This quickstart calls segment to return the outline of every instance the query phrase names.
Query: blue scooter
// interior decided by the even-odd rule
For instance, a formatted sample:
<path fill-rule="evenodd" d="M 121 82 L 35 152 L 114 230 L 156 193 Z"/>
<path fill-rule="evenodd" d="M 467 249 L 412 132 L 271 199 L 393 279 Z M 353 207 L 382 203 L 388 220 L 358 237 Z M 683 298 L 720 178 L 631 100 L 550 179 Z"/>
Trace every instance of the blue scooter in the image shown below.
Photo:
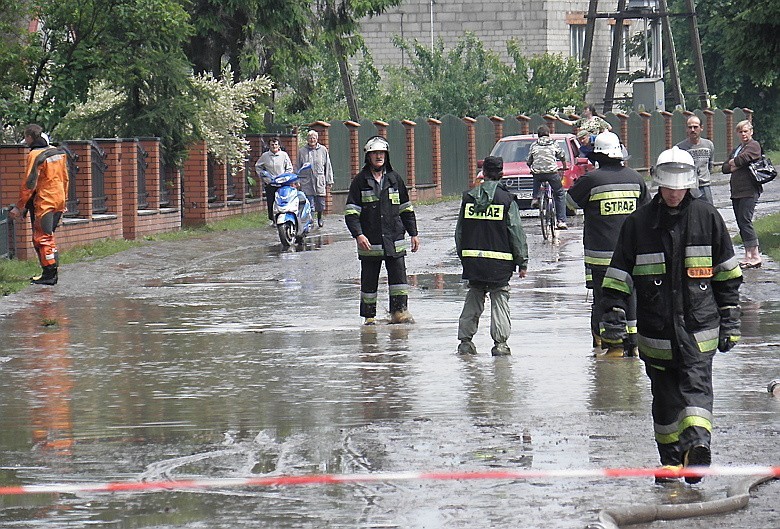
<path fill-rule="evenodd" d="M 313 224 L 311 208 L 305 194 L 293 185 L 299 180 L 299 175 L 302 171 L 310 169 L 311 164 L 304 164 L 297 173 L 293 172 L 281 174 L 271 178 L 271 185 L 278 188 L 274 200 L 273 211 L 281 245 L 286 248 L 292 245 L 293 241 L 297 244 L 302 243 L 304 238 L 309 232 Z"/>

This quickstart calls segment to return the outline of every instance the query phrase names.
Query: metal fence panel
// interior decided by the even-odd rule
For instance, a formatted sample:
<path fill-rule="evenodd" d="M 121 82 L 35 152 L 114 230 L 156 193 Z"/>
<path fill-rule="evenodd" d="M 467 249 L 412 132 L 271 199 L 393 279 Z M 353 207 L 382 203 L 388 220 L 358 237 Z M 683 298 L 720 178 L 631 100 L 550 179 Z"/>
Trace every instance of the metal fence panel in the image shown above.
<path fill-rule="evenodd" d="M 538 129 L 542 125 L 547 125 L 547 122 L 542 115 L 538 114 L 533 114 L 530 116 L 529 129 L 529 134 L 536 134 Z M 569 132 L 568 130 L 565 132 Z"/>
<path fill-rule="evenodd" d="M 655 161 L 660 153 L 666 149 L 665 138 L 665 119 L 660 113 L 653 113 L 650 119 L 650 160 L 651 166 L 655 165 Z"/>
<path fill-rule="evenodd" d="M 147 209 L 149 205 L 148 200 L 149 194 L 146 188 L 146 171 L 148 167 L 148 153 L 143 147 L 140 142 L 136 142 L 137 160 L 137 209 Z M 95 174 L 94 168 L 95 164 L 95 153 L 93 150 L 93 183 Z M 93 211 L 97 212 L 95 207 L 93 207 Z M 105 207 L 105 200 L 103 205 Z"/>
<path fill-rule="evenodd" d="M 334 180 L 333 190 L 348 190 L 353 176 L 351 173 L 350 162 L 349 128 L 341 121 L 333 121 L 328 131 L 329 146 L 327 146 L 333 170 Z"/>
<path fill-rule="evenodd" d="M 607 112 L 603 117 L 610 125 L 612 128 L 612 132 L 621 137 L 621 122 L 618 116 L 612 112 Z M 621 141 L 625 143 L 625 138 L 620 137 Z"/>
<path fill-rule="evenodd" d="M 729 153 L 727 150 L 727 134 L 728 136 L 726 116 L 722 110 L 715 110 L 713 115 L 714 123 L 715 137 L 709 139 L 714 143 L 715 149 L 715 162 L 721 162 L 726 161 Z M 723 133 L 718 133 L 718 131 L 723 131 Z"/>
<path fill-rule="evenodd" d="M 643 132 L 644 130 L 644 119 L 637 112 L 630 112 L 627 122 L 628 126 L 628 136 L 626 146 L 630 155 L 628 165 L 636 169 L 644 167 L 645 163 L 645 157 L 646 151 Z"/>
<path fill-rule="evenodd" d="M 519 120 L 516 119 L 516 115 L 512 115 L 510 116 L 504 116 L 504 120 L 503 135 L 506 136 L 517 135 L 521 134 L 521 128 Z"/>
<path fill-rule="evenodd" d="M 495 127 L 492 121 L 487 116 L 481 115 L 476 118 L 477 120 L 475 124 L 476 146 L 476 155 L 478 160 L 484 159 L 485 157 L 489 155 L 495 143 Z"/>
<path fill-rule="evenodd" d="M 11 222 L 8 217 L 9 208 L 0 208 L 0 258 L 11 258 Z"/>
<path fill-rule="evenodd" d="M 415 135 L 415 157 L 416 183 L 419 185 L 433 184 L 432 139 L 431 129 L 426 118 L 420 118 L 416 120 Z"/>
<path fill-rule="evenodd" d="M 445 196 L 460 195 L 469 188 L 469 174 L 467 150 L 467 126 L 461 119 L 449 114 L 441 117 L 442 184 L 442 191 Z"/>
<path fill-rule="evenodd" d="M 687 116 L 681 112 L 674 112 L 672 116 L 672 144 L 673 146 L 686 139 L 687 137 L 687 122 L 688 116 Z"/>
<path fill-rule="evenodd" d="M 390 145 L 389 159 L 394 170 L 403 178 L 408 182 L 408 171 L 406 155 L 406 149 L 405 126 L 398 120 L 390 120 L 387 132 L 387 139 Z"/>
<path fill-rule="evenodd" d="M 79 214 L 78 206 L 80 201 L 77 197 L 77 182 L 76 178 L 79 171 L 78 160 L 78 156 L 70 150 L 66 143 L 64 143 L 59 147 L 65 151 L 67 155 L 68 175 L 69 179 L 68 186 L 68 191 L 66 201 L 66 210 L 62 217 L 77 217 Z"/>

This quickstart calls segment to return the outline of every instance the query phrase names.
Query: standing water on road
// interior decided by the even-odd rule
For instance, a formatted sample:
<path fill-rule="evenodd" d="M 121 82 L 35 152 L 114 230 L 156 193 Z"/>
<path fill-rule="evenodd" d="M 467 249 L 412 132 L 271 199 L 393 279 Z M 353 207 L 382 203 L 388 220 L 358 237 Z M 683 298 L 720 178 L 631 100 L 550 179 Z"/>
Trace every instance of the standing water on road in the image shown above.
<path fill-rule="evenodd" d="M 35 287 L 0 302 L 0 333 L 4 346 L 0 359 L 0 485 L 154 481 L 343 473 L 583 469 L 656 466 L 648 384 L 640 360 L 596 360 L 592 357 L 581 243 L 581 217 L 555 244 L 543 243 L 536 218 L 525 219 L 531 254 L 528 279 L 512 279 L 512 356 L 491 358 L 487 312 L 475 341 L 480 354 L 467 358 L 456 356 L 457 322 L 465 294 L 453 240 L 457 203 L 450 202 L 417 208 L 424 247 L 407 259 L 411 289 L 409 305 L 417 324 L 362 326 L 358 316 L 359 272 L 354 243 L 335 216 L 299 248 L 283 252 L 272 230 L 205 235 L 202 239 L 150 245 L 96 262 L 63 268 L 60 284 L 50 289 Z M 255 488 L 248 487 L 105 494 L 83 492 L 0 497 L 0 524 L 4 527 L 312 527 L 474 528 L 479 527 L 583 527 L 601 508 L 638 503 L 670 503 L 672 494 L 647 480 L 541 479 L 528 480 L 412 481 Z M 780 403 L 765 391 L 767 381 L 780 377 L 776 362 L 780 333 L 780 298 L 746 301 L 742 345 L 715 360 L 715 464 L 776 464 Z M 777 526 L 777 484 L 769 483 L 758 495 L 770 498 L 722 521 L 745 527 Z M 729 478 L 709 478 L 689 492 L 696 500 L 723 498 Z M 384 274 L 379 291 L 380 307 L 388 305 Z M 705 524 L 685 527 L 721 527 L 711 519 Z"/>

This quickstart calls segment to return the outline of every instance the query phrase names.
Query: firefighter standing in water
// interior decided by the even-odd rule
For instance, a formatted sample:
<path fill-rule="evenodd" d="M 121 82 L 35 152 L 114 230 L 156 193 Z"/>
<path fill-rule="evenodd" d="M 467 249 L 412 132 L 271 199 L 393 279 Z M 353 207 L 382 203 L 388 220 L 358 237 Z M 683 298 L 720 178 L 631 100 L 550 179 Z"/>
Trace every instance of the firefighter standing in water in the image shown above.
<path fill-rule="evenodd" d="M 356 240 L 359 260 L 361 264 L 361 290 L 360 313 L 366 325 L 375 324 L 379 274 L 384 261 L 388 276 L 391 323 L 415 323 L 407 308 L 408 298 L 408 288 L 405 263 L 406 248 L 405 233 L 411 236 L 411 251 L 416 252 L 420 246 L 414 210 L 403 178 L 392 169 L 389 158 L 389 144 L 382 136 L 375 136 L 368 139 L 364 147 L 365 155 L 365 164 L 361 171 L 352 179 L 345 207 L 345 222 L 352 236 Z"/>
<path fill-rule="evenodd" d="M 58 278 L 58 253 L 54 233 L 66 208 L 66 201 L 68 182 L 67 154 L 63 150 L 50 146 L 42 133 L 42 129 L 39 125 L 31 124 L 24 130 L 24 142 L 31 149 L 27 157 L 25 179 L 21 188 L 19 199 L 8 215 L 15 220 L 21 218 L 29 211 L 33 233 L 33 244 L 43 270 L 42 275 L 30 279 L 33 284 L 56 285 Z"/>
<path fill-rule="evenodd" d="M 704 200 L 692 197 L 690 190 L 699 187 L 694 160 L 688 152 L 675 147 L 659 154 L 654 176 L 660 191 L 650 202 L 629 216 L 623 224 L 603 285 L 603 302 L 602 339 L 608 343 L 620 343 L 626 334 L 626 312 L 631 294 L 636 292 L 639 353 L 651 382 L 654 431 L 661 464 L 668 467 L 710 465 L 713 398 L 712 366 L 715 350 L 729 351 L 740 338 L 739 287 L 742 281 L 742 275 L 727 228 L 718 210 Z M 684 478 L 689 483 L 697 483 L 702 478 L 694 476 Z"/>

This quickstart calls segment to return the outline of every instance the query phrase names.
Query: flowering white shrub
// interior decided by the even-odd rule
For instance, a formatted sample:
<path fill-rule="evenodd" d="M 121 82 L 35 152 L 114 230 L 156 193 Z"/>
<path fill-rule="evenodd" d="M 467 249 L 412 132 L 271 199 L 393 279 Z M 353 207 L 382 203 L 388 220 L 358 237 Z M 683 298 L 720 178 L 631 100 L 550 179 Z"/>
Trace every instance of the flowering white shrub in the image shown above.
<path fill-rule="evenodd" d="M 208 149 L 221 163 L 228 164 L 234 175 L 242 167 L 249 154 L 249 144 L 242 134 L 246 128 L 247 112 L 255 106 L 258 97 L 271 92 L 271 81 L 266 77 L 257 77 L 246 81 L 234 82 L 232 70 L 227 64 L 223 69 L 221 79 L 217 79 L 210 73 L 194 76 L 194 84 L 199 93 L 198 101 L 200 109 L 195 120 L 202 138 L 206 140 Z"/>

